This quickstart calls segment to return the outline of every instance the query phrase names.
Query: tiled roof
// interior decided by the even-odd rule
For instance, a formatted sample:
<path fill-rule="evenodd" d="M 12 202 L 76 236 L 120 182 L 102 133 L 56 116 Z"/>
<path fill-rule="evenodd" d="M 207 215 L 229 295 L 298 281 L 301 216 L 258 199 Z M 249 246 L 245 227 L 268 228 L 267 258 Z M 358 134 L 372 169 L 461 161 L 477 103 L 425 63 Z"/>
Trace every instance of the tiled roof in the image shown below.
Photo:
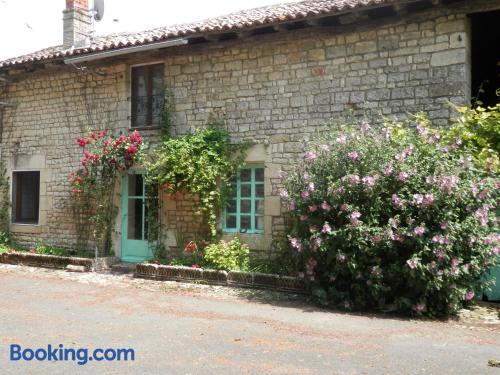
<path fill-rule="evenodd" d="M 103 36 L 96 36 L 91 45 L 85 48 L 71 49 L 65 49 L 61 46 L 50 47 L 33 53 L 5 60 L 0 62 L 0 68 L 21 64 L 43 61 L 59 58 L 99 52 L 149 44 L 175 38 L 221 32 L 235 31 L 289 21 L 300 20 L 306 18 L 345 12 L 355 9 L 360 8 L 398 2 L 400 0 L 307 0 L 299 2 L 272 5 L 233 13 L 223 16 L 192 23 L 157 28 L 142 32 L 126 33 L 120 33 Z"/>

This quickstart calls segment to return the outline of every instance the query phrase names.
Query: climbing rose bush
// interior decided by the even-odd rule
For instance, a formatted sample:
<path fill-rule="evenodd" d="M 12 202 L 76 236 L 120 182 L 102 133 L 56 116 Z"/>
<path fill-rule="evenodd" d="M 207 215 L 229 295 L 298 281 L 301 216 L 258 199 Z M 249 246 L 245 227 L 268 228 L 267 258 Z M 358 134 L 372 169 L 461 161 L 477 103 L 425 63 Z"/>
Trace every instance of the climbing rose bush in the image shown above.
<path fill-rule="evenodd" d="M 136 131 L 126 135 L 113 136 L 108 134 L 108 131 L 91 131 L 88 137 L 78 137 L 75 143 L 82 148 L 82 153 L 81 168 L 70 174 L 69 178 L 72 185 L 72 193 L 79 193 L 85 190 L 95 189 L 95 185 L 100 184 L 102 179 L 111 179 L 114 181 L 116 174 L 128 169 L 141 158 L 141 153 L 145 147 L 142 136 Z"/>
<path fill-rule="evenodd" d="M 360 128 L 344 127 L 319 142 L 306 153 L 298 168 L 287 176 L 281 173 L 285 187 L 280 194 L 289 213 L 288 244 L 300 270 L 299 275 L 309 282 L 314 295 L 324 302 L 351 308 L 370 308 L 380 306 L 389 306 L 403 311 L 429 315 L 451 314 L 472 301 L 483 274 L 495 264 L 499 251 L 498 227 L 495 214 L 500 182 L 482 168 L 478 168 L 459 138 L 451 144 L 441 145 L 439 132 L 429 127 L 425 120 L 418 117 L 411 130 L 401 124 L 394 124 L 378 131 L 364 123 Z"/>

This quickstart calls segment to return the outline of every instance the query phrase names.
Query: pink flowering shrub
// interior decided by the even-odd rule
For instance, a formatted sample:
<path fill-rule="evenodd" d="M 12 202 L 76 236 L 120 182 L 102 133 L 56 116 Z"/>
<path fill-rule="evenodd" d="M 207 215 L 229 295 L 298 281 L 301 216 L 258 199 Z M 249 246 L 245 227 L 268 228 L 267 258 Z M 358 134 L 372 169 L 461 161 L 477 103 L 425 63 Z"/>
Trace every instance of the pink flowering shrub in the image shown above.
<path fill-rule="evenodd" d="M 496 213 L 500 184 L 491 173 L 479 167 L 458 140 L 451 145 L 440 144 L 438 132 L 428 126 L 424 120 L 417 118 L 416 127 L 404 127 L 400 124 L 377 131 L 364 124 L 361 129 L 344 128 L 310 148 L 297 169 L 283 178 L 284 187 L 280 195 L 289 213 L 288 244 L 299 268 L 299 274 L 309 282 L 315 296 L 324 302 L 351 308 L 367 308 L 388 305 L 402 311 L 431 315 L 444 315 L 453 313 L 473 300 L 475 291 L 481 286 L 481 277 L 498 259 L 499 240 Z"/>

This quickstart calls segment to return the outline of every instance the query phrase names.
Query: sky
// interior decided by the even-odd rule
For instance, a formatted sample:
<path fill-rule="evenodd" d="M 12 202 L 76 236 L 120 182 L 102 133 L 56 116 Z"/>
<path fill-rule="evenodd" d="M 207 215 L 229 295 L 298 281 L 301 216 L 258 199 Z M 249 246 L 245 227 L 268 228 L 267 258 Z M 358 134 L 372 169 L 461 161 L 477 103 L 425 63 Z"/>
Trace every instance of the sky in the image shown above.
<path fill-rule="evenodd" d="M 241 10 L 272 4 L 299 1 L 296 0 L 166 0 L 105 0 L 105 11 L 103 21 L 95 23 L 96 35 L 103 35 L 124 31 L 138 31 L 163 26 L 200 20 Z M 0 0 L 0 60 L 29 53 L 51 46 L 62 44 L 62 12 L 65 7 L 65 0 Z"/>

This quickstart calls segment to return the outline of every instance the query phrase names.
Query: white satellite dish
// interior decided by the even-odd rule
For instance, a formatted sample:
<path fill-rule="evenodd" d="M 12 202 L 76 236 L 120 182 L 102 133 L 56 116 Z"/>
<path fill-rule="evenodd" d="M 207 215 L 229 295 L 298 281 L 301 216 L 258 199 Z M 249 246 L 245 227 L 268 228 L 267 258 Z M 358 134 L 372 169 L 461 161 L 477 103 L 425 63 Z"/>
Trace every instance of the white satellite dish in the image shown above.
<path fill-rule="evenodd" d="M 103 17 L 104 13 L 104 0 L 94 0 L 94 9 L 93 7 L 94 15 L 94 19 L 97 21 L 101 21 Z"/>

